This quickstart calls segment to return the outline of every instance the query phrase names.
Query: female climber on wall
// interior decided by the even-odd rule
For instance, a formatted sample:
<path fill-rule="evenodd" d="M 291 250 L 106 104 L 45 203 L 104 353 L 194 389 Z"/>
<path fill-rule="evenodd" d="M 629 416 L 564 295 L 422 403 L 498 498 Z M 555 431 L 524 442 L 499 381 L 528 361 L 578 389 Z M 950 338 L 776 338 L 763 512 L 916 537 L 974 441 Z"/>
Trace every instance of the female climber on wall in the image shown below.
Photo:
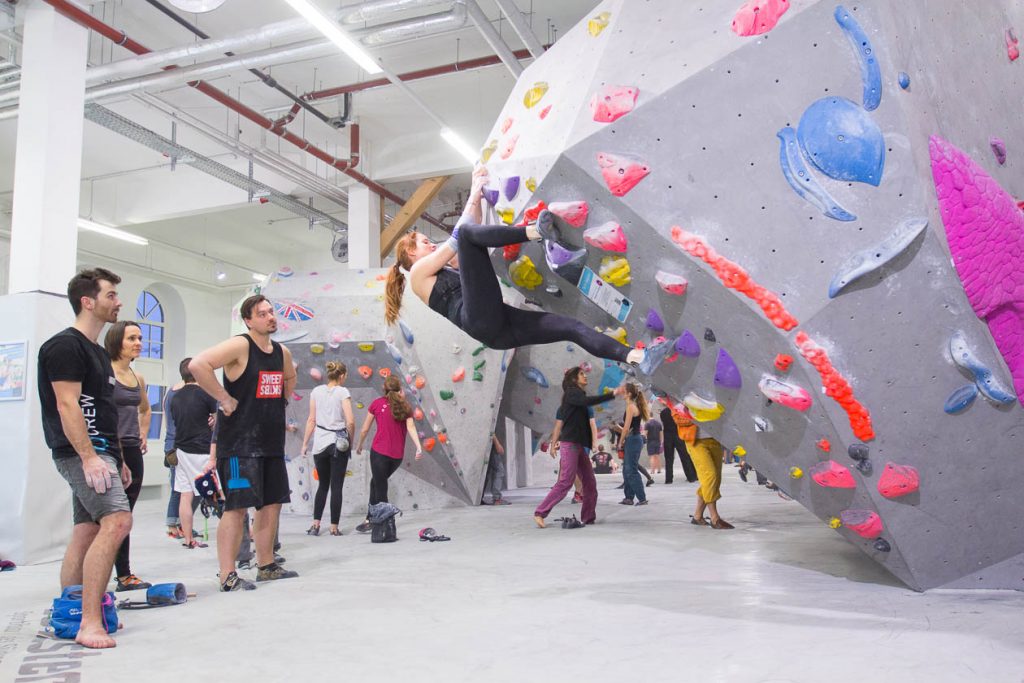
<path fill-rule="evenodd" d="M 413 232 L 402 237 L 396 245 L 396 262 L 388 274 L 386 293 L 386 319 L 389 325 L 397 321 L 402 302 L 407 271 L 413 293 L 432 309 L 477 340 L 494 349 L 508 349 L 522 346 L 567 341 L 575 343 L 593 355 L 611 360 L 639 365 L 643 372 L 645 351 L 632 349 L 572 318 L 546 312 L 527 311 L 504 304 L 488 249 L 535 240 L 559 238 L 553 215 L 546 211 L 541 212 L 535 225 L 516 227 L 501 225 L 478 225 L 483 219 L 481 200 L 487 177 L 487 168 L 479 166 L 474 170 L 471 193 L 463 214 L 449 239 L 437 245 L 425 235 Z"/>

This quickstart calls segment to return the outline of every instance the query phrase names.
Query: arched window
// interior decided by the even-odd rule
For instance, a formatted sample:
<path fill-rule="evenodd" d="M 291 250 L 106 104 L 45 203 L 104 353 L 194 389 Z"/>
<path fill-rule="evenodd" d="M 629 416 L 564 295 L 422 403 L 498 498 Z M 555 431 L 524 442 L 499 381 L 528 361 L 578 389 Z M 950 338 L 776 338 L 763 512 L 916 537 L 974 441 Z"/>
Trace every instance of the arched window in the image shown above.
<path fill-rule="evenodd" d="M 142 332 L 142 351 L 140 357 L 161 360 L 164 356 L 165 323 L 163 309 L 158 298 L 148 291 L 144 290 L 139 296 L 137 303 L 136 318 Z"/>

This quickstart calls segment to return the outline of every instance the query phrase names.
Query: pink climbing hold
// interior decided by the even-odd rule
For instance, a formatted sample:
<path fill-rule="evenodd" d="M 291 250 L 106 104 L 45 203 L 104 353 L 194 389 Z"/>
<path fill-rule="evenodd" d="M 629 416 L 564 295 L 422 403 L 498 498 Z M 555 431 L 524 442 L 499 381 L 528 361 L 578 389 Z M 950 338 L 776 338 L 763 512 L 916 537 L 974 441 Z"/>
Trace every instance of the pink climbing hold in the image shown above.
<path fill-rule="evenodd" d="M 465 377 L 466 372 L 464 367 L 460 367 L 454 371 L 451 377 L 452 382 L 461 382 Z"/>
<path fill-rule="evenodd" d="M 759 382 L 758 386 L 761 392 L 770 400 L 784 406 L 801 412 L 809 409 L 813 401 L 809 392 L 798 385 L 778 379 L 765 373 Z"/>
<path fill-rule="evenodd" d="M 519 138 L 519 134 L 515 134 L 505 139 L 505 140 L 501 147 L 500 156 L 501 159 L 506 160 L 513 154 Z"/>
<path fill-rule="evenodd" d="M 628 86 L 618 86 L 606 85 L 593 95 L 590 105 L 594 122 L 610 123 L 631 112 L 635 105 L 639 92 L 639 88 Z"/>
<path fill-rule="evenodd" d="M 571 226 L 577 228 L 581 227 L 586 223 L 589 211 L 589 207 L 586 201 L 574 201 L 570 202 L 552 202 L 546 207 L 550 212 L 564 221 Z"/>
<path fill-rule="evenodd" d="M 942 138 L 932 135 L 929 145 L 932 169 L 940 211 L 954 265 L 975 313 L 987 323 L 995 343 L 1010 371 L 1018 398 L 1024 405 L 1024 215 L 1013 198 L 977 164 L 963 152 Z"/>
<path fill-rule="evenodd" d="M 919 489 L 919 475 L 917 469 L 911 466 L 888 462 L 885 467 L 879 479 L 877 486 L 879 493 L 883 496 L 890 499 L 896 498 L 913 493 Z"/>
<path fill-rule="evenodd" d="M 655 275 L 655 279 L 660 288 L 668 294 L 679 296 L 684 295 L 687 289 L 688 283 L 685 277 L 659 270 Z"/>
<path fill-rule="evenodd" d="M 626 253 L 628 249 L 628 242 L 621 226 L 613 221 L 609 221 L 601 225 L 592 227 L 584 231 L 584 242 L 603 250 L 618 253 Z"/>
<path fill-rule="evenodd" d="M 738 35 L 745 37 L 763 34 L 775 27 L 781 17 L 789 8 L 789 0 L 749 0 L 737 10 L 732 23 L 732 31 Z"/>
<path fill-rule="evenodd" d="M 852 509 L 839 512 L 839 517 L 843 525 L 856 533 L 862 537 L 868 539 L 874 539 L 879 537 L 884 529 L 882 521 L 878 514 L 869 510 Z"/>
<path fill-rule="evenodd" d="M 552 105 L 547 105 L 540 111 L 538 116 L 542 120 L 546 119 L 552 108 Z"/>
<path fill-rule="evenodd" d="M 1005 40 L 1008 57 L 1011 62 L 1016 61 L 1020 55 L 1018 44 L 1018 40 L 1012 28 L 1007 28 L 1005 32 Z"/>
<path fill-rule="evenodd" d="M 314 367 L 309 369 L 309 373 L 310 377 L 315 381 L 320 381 L 323 376 L 322 371 L 318 368 Z"/>
<path fill-rule="evenodd" d="M 813 481 L 822 487 L 833 488 L 851 489 L 856 488 L 856 483 L 849 469 L 837 462 L 832 460 L 828 460 L 815 464 L 810 470 L 810 474 Z"/>
<path fill-rule="evenodd" d="M 511 117 L 507 117 L 503 122 L 500 129 L 501 133 L 504 134 L 508 132 L 512 125 L 515 120 Z"/>
<path fill-rule="evenodd" d="M 625 155 L 619 155 L 601 152 L 597 154 L 597 160 L 604 180 L 609 190 L 614 196 L 621 197 L 625 195 L 631 190 L 645 177 L 649 174 L 650 170 L 646 163 L 638 158 Z"/>

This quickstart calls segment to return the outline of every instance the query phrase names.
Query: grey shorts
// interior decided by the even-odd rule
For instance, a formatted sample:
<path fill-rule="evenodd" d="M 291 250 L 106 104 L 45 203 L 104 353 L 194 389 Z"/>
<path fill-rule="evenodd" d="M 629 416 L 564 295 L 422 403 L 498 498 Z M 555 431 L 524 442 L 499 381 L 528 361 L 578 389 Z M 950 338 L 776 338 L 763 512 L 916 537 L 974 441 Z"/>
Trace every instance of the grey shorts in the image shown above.
<path fill-rule="evenodd" d="M 56 458 L 54 462 L 58 472 L 69 484 L 72 494 L 73 524 L 98 523 L 104 516 L 121 511 L 130 512 L 129 502 L 121 480 L 118 461 L 114 457 L 101 454 L 99 455 L 111 470 L 111 487 L 103 494 L 99 494 L 86 483 L 80 457 Z"/>

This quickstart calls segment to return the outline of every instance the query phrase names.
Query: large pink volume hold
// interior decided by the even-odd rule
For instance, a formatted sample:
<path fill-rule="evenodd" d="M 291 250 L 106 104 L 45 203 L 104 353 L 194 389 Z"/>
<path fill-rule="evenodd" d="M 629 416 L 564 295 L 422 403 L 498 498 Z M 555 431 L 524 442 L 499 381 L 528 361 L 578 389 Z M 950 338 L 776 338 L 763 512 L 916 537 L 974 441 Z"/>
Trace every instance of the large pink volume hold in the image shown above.
<path fill-rule="evenodd" d="M 931 136 L 929 146 L 933 175 L 940 210 L 954 264 L 968 298 L 976 314 L 987 323 L 991 334 L 1010 371 L 1019 400 L 1024 404 L 1024 215 L 1010 195 L 964 152 L 937 136 Z"/>
<path fill-rule="evenodd" d="M 605 153 L 597 153 L 597 160 L 601 170 L 602 176 L 609 190 L 614 196 L 622 197 L 637 185 L 651 171 L 646 163 L 635 157 Z"/>
<path fill-rule="evenodd" d="M 782 15 L 788 10 L 790 5 L 789 0 L 750 0 L 737 10 L 732 23 L 732 31 L 740 36 L 751 36 L 766 33 L 775 27 Z"/>
<path fill-rule="evenodd" d="M 590 104 L 593 120 L 602 123 L 611 123 L 633 110 L 639 93 L 638 88 L 630 86 L 615 86 L 609 85 L 603 87 L 593 95 Z"/>

